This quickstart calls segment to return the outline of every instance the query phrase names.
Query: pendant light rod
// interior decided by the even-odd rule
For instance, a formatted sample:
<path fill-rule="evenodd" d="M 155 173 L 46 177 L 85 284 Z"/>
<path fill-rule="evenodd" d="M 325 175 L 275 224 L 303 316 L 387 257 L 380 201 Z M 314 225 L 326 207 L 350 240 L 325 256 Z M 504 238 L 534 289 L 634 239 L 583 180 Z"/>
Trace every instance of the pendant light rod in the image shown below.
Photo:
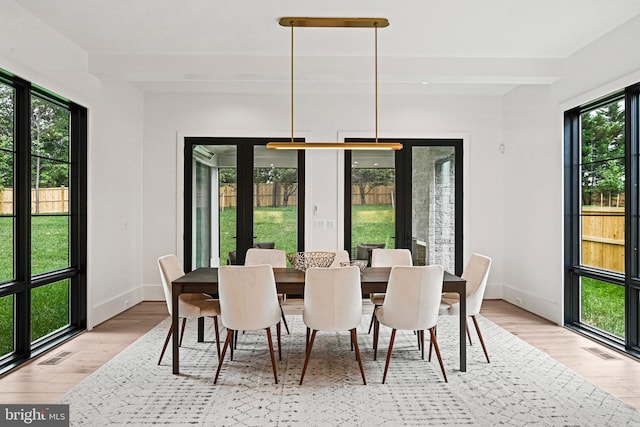
<path fill-rule="evenodd" d="M 291 25 L 291 66 L 291 143 L 294 143 L 294 27 L 295 26 Z"/>
<path fill-rule="evenodd" d="M 378 108 L 378 28 L 377 24 L 374 24 L 375 32 L 375 44 L 374 42 L 375 50 L 375 142 L 378 143 L 378 113 L 379 115 Z"/>
<path fill-rule="evenodd" d="M 390 24 L 386 18 L 336 18 L 284 17 L 279 20 L 280 26 L 291 27 L 291 142 L 268 142 L 267 149 L 338 149 L 361 150 L 402 150 L 402 144 L 393 142 L 379 143 L 378 138 L 379 117 L 378 100 L 378 28 L 386 27 Z M 294 136 L 294 27 L 333 27 L 374 28 L 375 38 L 374 47 L 375 51 L 375 143 L 324 142 L 296 143 Z"/>

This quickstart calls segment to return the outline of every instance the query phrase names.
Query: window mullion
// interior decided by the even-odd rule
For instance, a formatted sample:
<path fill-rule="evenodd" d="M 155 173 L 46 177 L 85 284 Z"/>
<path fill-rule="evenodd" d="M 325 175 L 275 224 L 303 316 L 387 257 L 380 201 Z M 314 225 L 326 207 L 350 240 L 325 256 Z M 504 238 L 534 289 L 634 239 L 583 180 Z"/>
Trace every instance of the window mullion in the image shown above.
<path fill-rule="evenodd" d="M 15 135 L 14 144 L 15 150 L 14 183 L 15 237 L 14 249 L 15 253 L 15 273 L 18 290 L 15 295 L 15 350 L 17 354 L 28 357 L 30 353 L 30 321 L 31 317 L 30 268 L 31 235 L 30 216 L 31 195 L 30 188 L 30 147 L 31 143 L 30 128 L 30 86 L 28 82 L 17 80 L 15 84 L 15 112 L 14 123 Z"/>

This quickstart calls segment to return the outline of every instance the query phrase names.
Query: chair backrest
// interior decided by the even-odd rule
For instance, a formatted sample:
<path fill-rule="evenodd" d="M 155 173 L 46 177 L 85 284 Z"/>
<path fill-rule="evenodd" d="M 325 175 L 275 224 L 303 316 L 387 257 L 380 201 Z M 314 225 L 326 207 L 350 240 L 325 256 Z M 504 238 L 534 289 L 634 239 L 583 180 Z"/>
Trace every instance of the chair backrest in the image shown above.
<path fill-rule="evenodd" d="M 396 265 L 408 266 L 412 266 L 413 264 L 411 253 L 409 249 L 373 249 L 371 259 L 371 267 L 392 267 Z"/>
<path fill-rule="evenodd" d="M 326 331 L 343 331 L 353 329 L 360 325 L 362 314 L 362 295 L 359 269 L 355 266 L 340 268 L 309 268 L 306 272 L 305 279 L 303 321 L 311 329 Z"/>
<path fill-rule="evenodd" d="M 255 265 L 268 264 L 275 268 L 282 268 L 286 267 L 286 254 L 284 250 L 272 249 L 249 248 L 246 254 L 245 261 L 245 266 Z"/>
<path fill-rule="evenodd" d="M 176 255 L 170 254 L 158 258 L 158 263 L 166 302 L 169 314 L 172 314 L 172 281 L 181 277 L 185 274 L 181 264 Z"/>
<path fill-rule="evenodd" d="M 221 321 L 227 327 L 234 330 L 248 330 L 261 329 L 273 326 L 280 321 L 281 313 L 276 291 L 276 285 L 272 267 L 267 264 L 250 266 L 222 266 L 218 268 L 218 294 L 220 303 Z"/>
<path fill-rule="evenodd" d="M 477 315 L 480 311 L 490 269 L 492 261 L 489 257 L 479 254 L 472 254 L 461 276 L 466 282 L 466 294 L 467 296 L 466 305 L 467 316 Z"/>
<path fill-rule="evenodd" d="M 428 266 L 396 266 L 392 267 L 382 308 L 384 314 L 385 324 L 393 328 L 409 330 L 426 330 L 436 325 L 438 317 L 443 284 L 444 268 L 438 264 Z"/>

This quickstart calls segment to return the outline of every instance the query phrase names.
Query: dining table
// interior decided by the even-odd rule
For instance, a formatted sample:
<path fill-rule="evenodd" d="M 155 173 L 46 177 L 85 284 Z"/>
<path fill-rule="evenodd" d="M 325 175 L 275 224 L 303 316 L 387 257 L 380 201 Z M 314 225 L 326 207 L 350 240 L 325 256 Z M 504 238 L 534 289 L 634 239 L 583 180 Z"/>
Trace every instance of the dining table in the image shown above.
<path fill-rule="evenodd" d="M 184 293 L 205 293 L 217 298 L 218 288 L 218 268 L 198 268 L 173 281 L 172 282 L 172 356 L 173 374 L 179 374 L 179 341 L 178 337 L 179 311 L 179 296 Z M 445 271 L 443 279 L 443 292 L 451 292 L 458 293 L 460 297 L 459 334 L 460 372 L 466 372 L 466 280 L 451 273 Z M 305 273 L 295 268 L 273 268 L 276 285 L 278 293 L 294 295 L 304 295 Z M 362 272 L 361 276 L 362 294 L 385 293 L 390 273 L 392 267 L 367 267 Z"/>

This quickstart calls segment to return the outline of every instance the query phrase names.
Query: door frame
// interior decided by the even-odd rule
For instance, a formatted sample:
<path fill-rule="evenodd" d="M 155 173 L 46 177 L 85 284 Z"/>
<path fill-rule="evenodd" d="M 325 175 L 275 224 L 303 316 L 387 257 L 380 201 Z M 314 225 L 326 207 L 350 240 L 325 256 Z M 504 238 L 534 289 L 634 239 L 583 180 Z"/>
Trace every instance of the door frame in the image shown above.
<path fill-rule="evenodd" d="M 254 145 L 265 145 L 270 141 L 283 142 L 291 141 L 288 137 L 240 137 L 179 135 L 178 144 L 178 162 L 183 166 L 178 168 L 178 186 L 178 224 L 182 223 L 182 227 L 178 227 L 177 240 L 178 252 L 183 254 L 183 264 L 185 272 L 191 271 L 192 267 L 193 247 L 192 237 L 193 231 L 192 212 L 193 191 L 187 191 L 192 190 L 193 156 L 193 145 L 237 145 L 237 194 L 247 195 L 237 199 L 237 229 L 253 229 L 253 206 L 252 202 L 253 190 L 253 163 L 246 160 L 253 159 Z M 303 150 L 298 150 L 297 168 L 299 172 L 297 221 L 298 225 L 297 246 L 298 250 L 303 250 L 304 245 L 305 191 L 305 158 Z M 244 257 L 247 250 L 254 245 L 252 235 L 247 234 L 243 235 L 237 232 L 238 239 L 236 247 L 239 263 L 244 263 Z M 303 138 L 296 138 L 295 141 L 302 142 Z"/>
<path fill-rule="evenodd" d="M 412 223 L 411 210 L 406 208 L 406 200 L 411 198 L 412 190 L 411 168 L 412 159 L 408 152 L 407 147 L 452 146 L 456 153 L 455 166 L 456 192 L 455 196 L 456 210 L 455 227 L 456 231 L 455 240 L 455 274 L 459 275 L 462 273 L 464 260 L 466 256 L 463 239 L 466 220 L 464 198 L 468 175 L 465 170 L 465 138 L 458 137 L 418 138 L 379 138 L 379 142 L 399 142 L 403 144 L 403 149 L 395 152 L 396 186 L 395 184 L 396 202 L 395 247 L 411 249 L 411 231 Z M 344 229 L 343 240 L 344 248 L 349 251 L 351 247 L 351 192 L 346 189 L 351 188 L 351 150 L 345 150 L 344 159 Z M 344 138 L 349 142 L 372 142 L 372 138 Z"/>

